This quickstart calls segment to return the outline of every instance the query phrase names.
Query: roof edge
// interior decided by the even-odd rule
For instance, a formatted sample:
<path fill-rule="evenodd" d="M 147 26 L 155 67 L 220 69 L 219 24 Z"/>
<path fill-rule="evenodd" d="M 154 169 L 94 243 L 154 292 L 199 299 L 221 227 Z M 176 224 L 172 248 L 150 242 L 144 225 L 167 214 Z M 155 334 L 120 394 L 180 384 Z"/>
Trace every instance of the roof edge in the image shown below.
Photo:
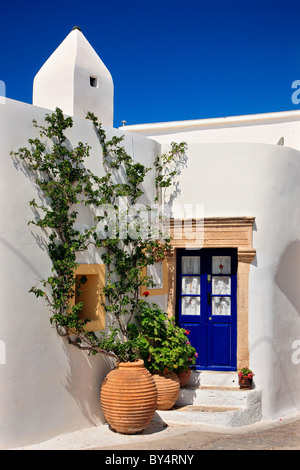
<path fill-rule="evenodd" d="M 120 126 L 119 129 L 124 129 L 135 132 L 142 131 L 148 131 L 173 129 L 177 129 L 197 127 L 214 126 L 230 124 L 239 124 L 237 123 L 245 124 L 249 123 L 252 124 L 256 122 L 259 124 L 265 121 L 287 120 L 300 119 L 300 110 L 295 111 L 288 111 L 254 114 L 250 115 L 232 116 L 217 118 L 213 118 L 190 120 L 179 121 L 161 122 L 144 124 L 128 125 Z"/>

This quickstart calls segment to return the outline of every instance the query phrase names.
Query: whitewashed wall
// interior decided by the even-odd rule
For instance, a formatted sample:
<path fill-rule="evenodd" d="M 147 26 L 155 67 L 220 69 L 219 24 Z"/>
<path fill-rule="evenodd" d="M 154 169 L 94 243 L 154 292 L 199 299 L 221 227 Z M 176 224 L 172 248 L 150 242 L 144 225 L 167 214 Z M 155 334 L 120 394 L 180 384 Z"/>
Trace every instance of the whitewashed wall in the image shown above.
<path fill-rule="evenodd" d="M 58 337 L 54 328 L 50 326 L 50 315 L 44 301 L 27 292 L 39 281 L 51 275 L 51 264 L 47 254 L 43 232 L 37 227 L 27 225 L 34 215 L 28 203 L 34 196 L 38 202 L 37 192 L 32 180 L 32 176 L 11 158 L 10 151 L 26 145 L 28 138 L 38 136 L 32 125 L 33 118 L 41 124 L 47 110 L 7 99 L 6 104 L 0 105 L 0 155 L 1 221 L 0 244 L 1 273 L 0 292 L 1 299 L 0 320 L 0 338 L 1 344 L 0 371 L 0 448 L 10 448 L 46 440 L 58 434 L 103 423 L 99 394 L 101 382 L 112 366 L 111 361 L 99 355 L 90 357 Z M 89 167 L 98 175 L 102 174 L 100 146 L 91 122 L 76 118 L 72 129 L 68 130 L 68 137 L 74 146 L 79 141 L 90 144 L 93 149 L 87 161 Z M 154 155 L 159 149 L 159 145 L 143 136 L 128 135 L 125 141 L 126 147 L 138 161 L 141 152 L 146 165 L 151 164 Z M 91 250 L 77 260 L 82 263 L 94 263 L 101 262 L 99 254 Z M 153 175 L 149 174 L 145 183 L 145 190 L 149 196 Z M 122 132 L 107 128 L 108 137 Z"/>
<path fill-rule="evenodd" d="M 176 203 L 204 203 L 204 217 L 223 216 L 252 216 L 256 218 L 253 236 L 253 245 L 257 253 L 250 270 L 249 301 L 249 330 L 250 366 L 255 373 L 255 382 L 263 391 L 263 418 L 270 419 L 289 415 L 300 411 L 300 299 L 299 294 L 300 264 L 300 211 L 299 207 L 300 187 L 300 111 L 288 111 L 278 113 L 200 120 L 126 126 L 126 130 L 153 138 L 163 145 L 162 152 L 172 142 L 186 141 L 188 145 L 187 169 L 183 170 L 179 180 L 181 191 Z"/>
<path fill-rule="evenodd" d="M 187 165 L 182 169 L 179 179 L 180 192 L 175 203 L 204 203 L 205 217 L 220 216 L 252 216 L 256 218 L 253 244 L 257 254 L 250 271 L 249 339 L 250 343 L 250 367 L 255 371 L 255 382 L 263 391 L 263 418 L 281 417 L 300 409 L 300 364 L 292 360 L 295 342 L 300 340 L 300 306 L 298 285 L 300 260 L 299 232 L 300 222 L 299 204 L 300 196 L 300 154 L 297 150 L 275 145 L 248 143 L 195 143 L 187 134 L 156 137 L 158 142 L 121 130 L 107 129 L 108 136 L 114 133 L 126 133 L 125 144 L 136 160 L 150 165 L 154 154 L 160 150 L 160 141 L 165 144 L 173 140 L 186 140 L 189 144 Z M 11 151 L 27 144 L 27 139 L 36 135 L 31 119 L 42 120 L 46 110 L 7 99 L 5 105 L 0 104 L 0 150 L 1 214 L 2 220 L 0 237 L 1 277 L 0 289 L 2 304 L 0 311 L 0 337 L 1 345 L 0 368 L 0 447 L 7 448 L 38 442 L 62 433 L 104 422 L 99 403 L 100 384 L 111 366 L 109 361 L 100 356 L 90 357 L 70 346 L 58 336 L 49 323 L 50 315 L 44 303 L 28 293 L 30 287 L 50 274 L 51 267 L 45 248 L 41 231 L 26 223 L 34 216 L 27 201 L 36 196 L 36 190 L 29 175 L 16 165 L 9 155 Z M 74 127 L 68 131 L 70 140 L 74 145 L 80 140 L 93 146 L 88 166 L 101 175 L 99 143 L 91 123 L 80 119 L 74 119 Z M 83 263 L 100 262 L 99 254 L 91 251 L 77 260 Z M 149 174 L 145 189 L 151 200 L 151 191 L 153 174 Z"/>
<path fill-rule="evenodd" d="M 185 134 L 185 139 L 188 143 L 187 163 L 178 179 L 181 191 L 176 200 L 177 204 L 204 204 L 204 217 L 233 216 L 255 216 L 255 223 L 253 237 L 253 244 L 257 254 L 251 265 L 249 293 L 249 331 L 250 365 L 254 372 L 256 385 L 263 390 L 263 417 L 268 419 L 283 416 L 300 410 L 300 366 L 291 359 L 297 355 L 293 342 L 299 340 L 298 351 L 300 346 L 300 303 L 299 290 L 300 268 L 300 152 L 290 148 L 265 144 L 241 143 L 198 144 L 189 142 L 189 135 Z"/>
<path fill-rule="evenodd" d="M 138 134 L 144 135 L 156 140 L 161 143 L 168 143 L 172 141 L 179 141 L 186 140 L 190 143 L 264 143 L 275 145 L 282 145 L 300 150 L 300 111 L 285 111 L 287 112 L 270 113 L 251 115 L 181 121 L 148 124 L 132 125 L 125 126 L 126 130 Z"/>

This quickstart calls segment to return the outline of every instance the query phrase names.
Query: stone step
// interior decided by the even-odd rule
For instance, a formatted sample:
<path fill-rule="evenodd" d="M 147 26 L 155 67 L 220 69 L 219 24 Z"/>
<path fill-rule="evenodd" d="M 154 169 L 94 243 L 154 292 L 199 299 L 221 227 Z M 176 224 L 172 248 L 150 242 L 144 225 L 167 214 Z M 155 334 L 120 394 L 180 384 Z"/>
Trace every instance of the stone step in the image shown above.
<path fill-rule="evenodd" d="M 203 386 L 198 387 L 188 386 L 187 387 L 181 388 L 179 394 L 176 404 L 178 406 L 192 405 L 207 406 L 243 407 L 247 399 L 250 390 L 245 390 L 235 387 L 221 387 Z"/>
<path fill-rule="evenodd" d="M 218 405 L 213 401 L 206 405 L 195 404 L 188 404 L 180 402 L 180 398 L 172 410 L 157 410 L 154 417 L 156 421 L 163 421 L 170 426 L 178 424 L 185 425 L 199 425 L 203 424 L 221 428 L 232 427 L 238 427 L 248 425 L 257 422 L 261 419 L 261 391 L 254 389 L 240 392 L 240 399 L 235 402 L 237 406 L 230 406 L 223 403 Z"/>
<path fill-rule="evenodd" d="M 187 386 L 181 389 L 175 405 L 172 410 L 157 410 L 154 419 L 158 421 L 163 421 L 168 425 L 201 425 L 201 424 L 224 428 L 245 426 L 260 421 L 261 417 L 261 391 L 255 387 L 250 390 L 239 389 L 237 372 L 199 371 L 192 371 L 191 377 Z"/>

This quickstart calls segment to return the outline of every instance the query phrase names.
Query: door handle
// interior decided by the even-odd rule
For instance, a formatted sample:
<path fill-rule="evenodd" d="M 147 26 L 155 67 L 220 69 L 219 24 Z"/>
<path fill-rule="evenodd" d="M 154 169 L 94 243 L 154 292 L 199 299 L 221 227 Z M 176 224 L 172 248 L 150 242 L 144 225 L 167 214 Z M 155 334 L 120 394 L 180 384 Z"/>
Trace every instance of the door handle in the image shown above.
<path fill-rule="evenodd" d="M 212 319 L 212 317 L 209 317 L 210 322 Z"/>

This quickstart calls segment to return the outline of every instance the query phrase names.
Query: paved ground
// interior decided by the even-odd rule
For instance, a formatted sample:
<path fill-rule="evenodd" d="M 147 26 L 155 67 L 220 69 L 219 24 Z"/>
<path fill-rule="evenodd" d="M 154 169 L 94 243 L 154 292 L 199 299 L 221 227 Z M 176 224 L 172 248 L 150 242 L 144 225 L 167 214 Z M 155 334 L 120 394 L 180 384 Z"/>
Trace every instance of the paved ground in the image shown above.
<path fill-rule="evenodd" d="M 121 435 L 110 430 L 107 425 L 90 428 L 57 437 L 48 441 L 36 445 L 19 448 L 21 450 L 71 450 L 131 451 L 147 450 L 170 451 L 223 450 L 300 450 L 300 416 L 296 418 L 277 420 L 271 423 L 260 423 L 237 429 L 224 430 L 203 426 L 170 426 L 166 427 L 163 423 L 153 422 L 146 431 L 140 435 L 130 436 Z"/>
<path fill-rule="evenodd" d="M 131 450 L 196 450 L 300 450 L 300 420 L 286 423 L 274 423 L 273 427 L 260 428 L 260 426 L 253 426 L 252 429 L 228 432 L 209 432 L 195 428 L 191 429 L 187 428 L 182 428 L 178 434 L 164 437 L 150 441 L 146 439 L 142 442 L 111 447 L 99 447 L 103 450 Z"/>

